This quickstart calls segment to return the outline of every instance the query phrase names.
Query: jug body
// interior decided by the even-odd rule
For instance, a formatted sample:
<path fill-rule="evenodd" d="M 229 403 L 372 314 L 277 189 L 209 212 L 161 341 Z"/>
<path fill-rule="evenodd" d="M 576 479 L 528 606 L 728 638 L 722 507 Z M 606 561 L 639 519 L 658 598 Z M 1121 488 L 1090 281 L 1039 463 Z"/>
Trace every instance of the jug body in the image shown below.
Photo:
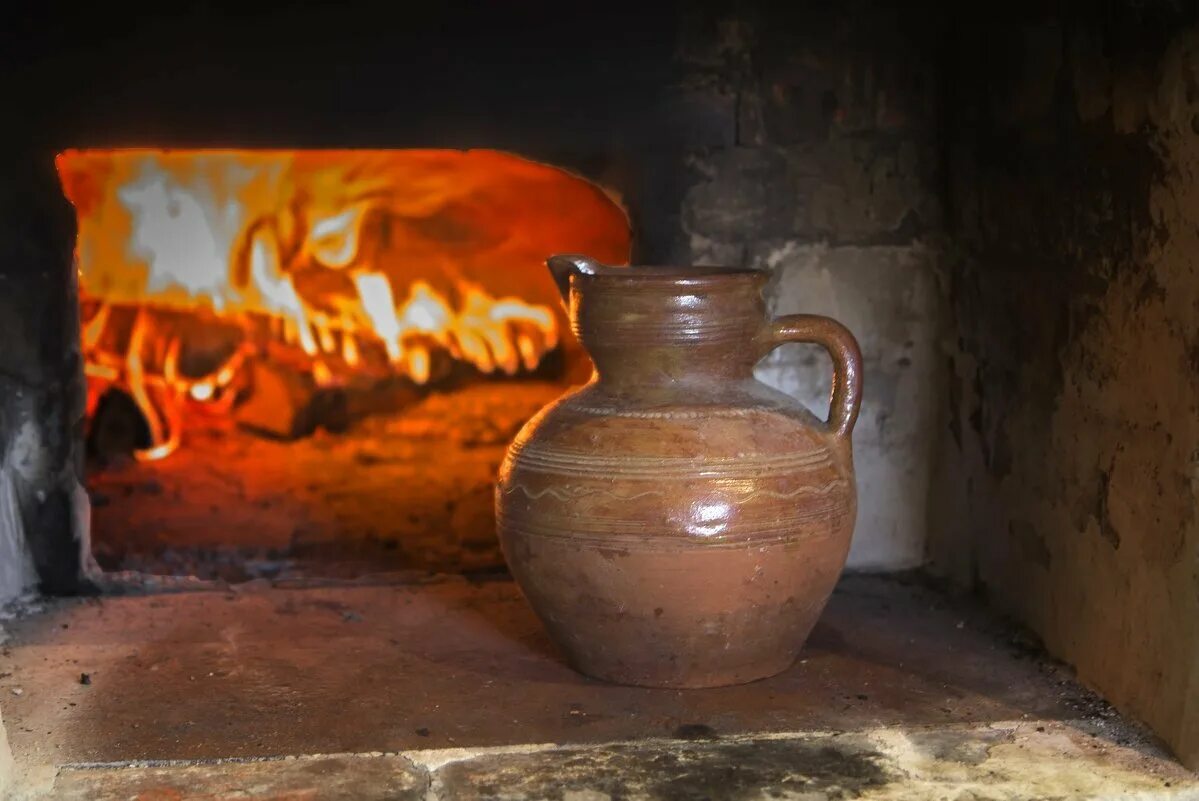
<path fill-rule="evenodd" d="M 860 356 L 850 333 L 828 318 L 799 315 L 768 322 L 761 296 L 764 275 L 744 269 L 631 268 L 596 274 L 578 273 L 571 278 L 571 322 L 597 366 L 592 381 L 543 408 L 519 433 L 502 465 L 496 491 L 498 534 L 510 568 L 532 606 L 574 667 L 586 674 L 619 683 L 671 687 L 704 687 L 746 682 L 777 673 L 792 663 L 824 606 L 845 563 L 857 511 L 850 438 L 860 395 Z M 768 350 L 785 341 L 815 341 L 828 346 L 838 370 L 830 421 L 818 420 L 793 399 L 754 380 L 752 367 Z"/>

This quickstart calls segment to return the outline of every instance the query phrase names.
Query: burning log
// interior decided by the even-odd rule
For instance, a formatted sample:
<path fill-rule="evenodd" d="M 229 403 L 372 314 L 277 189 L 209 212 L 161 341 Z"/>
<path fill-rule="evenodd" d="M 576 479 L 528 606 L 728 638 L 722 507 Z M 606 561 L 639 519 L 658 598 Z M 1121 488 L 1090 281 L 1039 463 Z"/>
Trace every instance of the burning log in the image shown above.
<path fill-rule="evenodd" d="M 345 359 L 341 348 L 330 346 L 329 353 L 311 357 L 301 346 L 288 344 L 280 339 L 264 339 L 255 346 L 234 411 L 234 419 L 244 428 L 278 438 L 293 439 L 311 434 L 317 427 L 332 431 L 343 431 L 352 422 L 375 413 L 395 411 L 412 403 L 427 393 L 425 386 L 397 373 L 375 342 L 358 345 L 353 363 Z M 433 357 L 437 363 L 449 356 Z"/>
<path fill-rule="evenodd" d="M 158 459 L 172 452 L 181 441 L 184 406 L 190 396 L 198 400 L 212 400 L 233 380 L 245 357 L 245 348 L 238 342 L 236 329 L 204 314 L 145 306 L 99 304 L 84 324 L 81 337 L 88 387 L 87 409 L 92 418 L 97 447 L 104 451 L 120 445 L 103 441 L 108 424 L 97 420 L 101 400 L 116 390 L 133 401 L 149 434 L 149 445 L 132 451 L 138 459 Z M 189 376 L 181 365 L 189 359 L 194 370 L 211 365 L 211 373 Z M 228 398 L 218 399 L 227 409 Z M 186 342 L 196 343 L 190 349 Z"/>
<path fill-rule="evenodd" d="M 131 458 L 135 451 L 151 447 L 150 432 L 143 414 L 132 398 L 125 392 L 115 388 L 110 388 L 98 398 L 86 439 L 86 452 L 89 458 L 105 463 L 114 458 Z"/>
<path fill-rule="evenodd" d="M 450 332 L 418 330 L 407 331 L 389 347 L 377 338 L 361 339 L 352 331 L 314 326 L 307 339 L 288 329 L 287 320 L 251 313 L 235 323 L 208 313 L 157 307 L 103 304 L 91 311 L 82 335 L 89 377 L 90 449 L 102 457 L 131 452 L 140 459 L 161 458 L 180 444 L 186 413 L 229 414 L 243 428 L 275 438 L 296 439 L 320 429 L 344 431 L 352 421 L 374 414 L 397 411 L 427 394 L 427 387 L 452 385 L 480 376 L 546 375 L 561 369 L 560 348 L 549 333 L 533 323 L 501 313 L 490 319 L 478 313 Z"/>
<path fill-rule="evenodd" d="M 284 439 L 294 439 L 312 433 L 321 421 L 321 414 L 330 403 L 321 397 L 321 392 L 312 375 L 291 368 L 283 363 L 258 359 L 251 362 L 247 369 L 248 396 L 235 407 L 234 418 L 238 424 L 251 430 Z"/>
<path fill-rule="evenodd" d="M 455 360 L 451 352 L 443 342 L 425 333 L 415 333 L 404 338 L 402 358 L 406 374 L 417 384 L 436 384 L 447 379 L 454 370 Z"/>

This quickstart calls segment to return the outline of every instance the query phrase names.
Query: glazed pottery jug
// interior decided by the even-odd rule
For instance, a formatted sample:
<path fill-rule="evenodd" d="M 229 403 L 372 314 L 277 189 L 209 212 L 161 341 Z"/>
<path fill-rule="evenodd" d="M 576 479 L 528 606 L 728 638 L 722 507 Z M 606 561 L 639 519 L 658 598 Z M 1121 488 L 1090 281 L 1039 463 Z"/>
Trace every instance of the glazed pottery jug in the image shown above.
<path fill-rule="evenodd" d="M 531 605 L 573 666 L 587 675 L 623 684 L 666 687 L 707 687 L 747 682 L 775 674 L 792 664 L 833 589 L 847 556 L 857 509 L 850 443 L 861 397 L 861 357 L 856 341 L 844 326 L 824 316 L 796 315 L 767 320 L 763 296 L 764 272 L 730 268 L 609 267 L 580 256 L 555 256 L 547 262 L 568 302 L 572 326 L 596 365 L 592 381 L 548 405 L 525 425 L 508 451 L 496 487 L 498 532 L 508 564 Z M 790 397 L 754 380 L 753 365 L 772 349 L 787 342 L 815 342 L 830 351 L 835 369 L 829 421 L 820 421 Z"/>

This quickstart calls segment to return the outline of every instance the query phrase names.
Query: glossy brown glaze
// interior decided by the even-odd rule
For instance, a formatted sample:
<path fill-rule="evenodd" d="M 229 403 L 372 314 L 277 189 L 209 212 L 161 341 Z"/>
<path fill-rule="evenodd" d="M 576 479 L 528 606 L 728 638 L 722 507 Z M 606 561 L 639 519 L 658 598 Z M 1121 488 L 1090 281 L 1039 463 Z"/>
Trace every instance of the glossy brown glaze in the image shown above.
<path fill-rule="evenodd" d="M 579 257 L 554 257 L 549 265 L 568 293 L 572 324 L 597 366 L 594 379 L 543 409 L 520 431 L 502 467 L 497 488 L 497 521 L 506 559 L 531 604 L 576 669 L 617 683 L 673 687 L 707 687 L 751 681 L 781 671 L 795 659 L 845 564 L 856 512 L 850 437 L 860 401 L 861 373 L 859 347 L 846 329 L 829 318 L 798 314 L 768 322 L 761 293 L 766 275 L 748 270 L 701 268 L 610 268 Z M 836 373 L 829 423 L 818 420 L 791 398 L 754 380 L 753 367 L 771 348 L 792 341 L 820 343 L 832 354 Z"/>

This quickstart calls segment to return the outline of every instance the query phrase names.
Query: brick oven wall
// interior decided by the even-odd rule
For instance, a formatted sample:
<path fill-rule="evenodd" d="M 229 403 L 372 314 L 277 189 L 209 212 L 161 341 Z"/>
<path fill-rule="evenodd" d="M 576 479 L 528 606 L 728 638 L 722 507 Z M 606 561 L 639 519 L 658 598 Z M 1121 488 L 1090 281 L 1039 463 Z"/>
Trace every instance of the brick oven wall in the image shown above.
<path fill-rule="evenodd" d="M 957 338 L 949 356 L 949 426 L 939 454 L 929 568 L 977 590 L 1036 630 L 1050 651 L 1076 666 L 1080 676 L 1121 709 L 1150 723 L 1192 767 L 1199 766 L 1199 262 L 1199 28 L 1170 3 L 1098 5 L 1079 16 L 1007 13 L 985 21 L 963 20 L 952 36 L 957 51 L 946 97 L 948 158 L 949 294 Z"/>

